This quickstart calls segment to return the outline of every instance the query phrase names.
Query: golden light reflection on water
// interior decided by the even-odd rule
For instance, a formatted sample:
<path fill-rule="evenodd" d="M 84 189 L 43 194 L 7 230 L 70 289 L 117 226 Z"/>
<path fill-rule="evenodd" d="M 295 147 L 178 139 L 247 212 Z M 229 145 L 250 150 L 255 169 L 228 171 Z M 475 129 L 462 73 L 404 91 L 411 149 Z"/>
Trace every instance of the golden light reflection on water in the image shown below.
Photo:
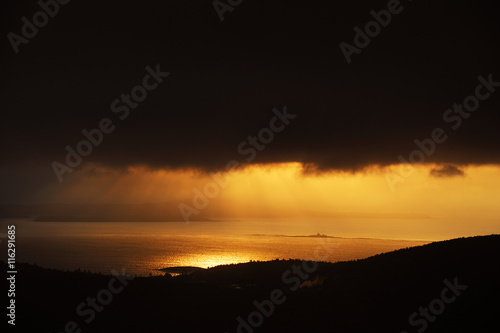
<path fill-rule="evenodd" d="M 251 255 L 248 253 L 209 253 L 205 254 L 200 254 L 193 256 L 183 256 L 179 258 L 180 266 L 192 266 L 196 267 L 207 268 L 222 265 L 237 263 L 241 263 L 248 262 L 251 260 L 259 260 L 258 258 L 256 259 L 256 255 Z"/>
<path fill-rule="evenodd" d="M 331 238 L 290 237 L 263 236 L 231 237 L 219 237 L 215 240 L 208 237 L 196 237 L 188 248 L 181 252 L 173 253 L 166 247 L 164 256 L 160 254 L 145 259 L 150 270 L 155 270 L 159 274 L 163 274 L 159 269 L 166 268 L 187 266 L 192 267 L 208 268 L 223 265 L 243 263 L 254 261 L 267 261 L 277 259 L 297 259 L 327 261 L 331 262 L 363 258 L 380 253 L 410 246 L 423 245 L 427 241 L 410 241 L 363 239 Z"/>
<path fill-rule="evenodd" d="M 332 262 L 365 258 L 376 254 L 410 246 L 422 245 L 429 241 L 358 238 L 341 238 L 352 235 L 352 231 L 346 227 L 356 223 L 365 227 L 367 234 L 373 234 L 384 225 L 370 220 L 324 220 L 287 220 L 281 221 L 265 219 L 261 221 L 250 221 L 210 223 L 193 223 L 188 226 L 184 223 L 61 223 L 41 223 L 29 221 L 18 221 L 16 230 L 24 236 L 19 238 L 19 247 L 24 250 L 17 256 L 21 262 L 35 263 L 45 268 L 68 269 L 82 269 L 109 274 L 113 269 L 118 270 L 125 269 L 127 273 L 139 276 L 163 275 L 162 268 L 185 266 L 191 266 L 205 268 L 227 264 L 248 262 L 252 260 L 294 259 L 327 261 Z M 324 239 L 307 236 L 319 233 L 338 237 Z M 423 220 L 418 222 L 432 228 L 433 220 Z M 394 238 L 405 234 L 393 233 Z M 415 224 L 414 220 L 401 222 Z M 381 230 L 380 233 L 386 235 L 387 231 Z M 354 229 L 360 229 L 358 224 Z"/>

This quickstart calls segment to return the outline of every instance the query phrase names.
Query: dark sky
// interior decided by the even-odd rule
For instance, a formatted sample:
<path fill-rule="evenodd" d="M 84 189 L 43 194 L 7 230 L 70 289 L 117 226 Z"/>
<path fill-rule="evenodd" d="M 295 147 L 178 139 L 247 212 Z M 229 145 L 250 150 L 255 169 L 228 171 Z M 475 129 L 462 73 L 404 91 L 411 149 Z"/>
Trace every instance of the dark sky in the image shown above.
<path fill-rule="evenodd" d="M 237 150 L 239 143 L 268 125 L 274 107 L 281 110 L 286 104 L 288 112 L 298 116 L 254 159 L 256 163 L 294 161 L 317 164 L 321 169 L 358 169 L 371 164 L 398 164 L 398 155 L 407 156 L 415 148 L 414 139 L 427 139 L 434 128 L 441 127 L 449 137 L 426 161 L 456 164 L 479 163 L 500 163 L 499 88 L 456 130 L 442 120 L 445 111 L 474 93 L 480 75 L 500 82 L 499 13 L 496 1 L 434 1 L 426 0 L 402 1 L 403 11 L 392 16 L 391 21 L 348 65 L 339 46 L 341 42 L 353 43 L 355 25 L 361 28 L 373 19 L 369 11 L 387 9 L 387 1 L 342 1 L 244 0 L 221 22 L 210 0 L 170 1 L 73 1 L 61 6 L 58 13 L 32 38 L 15 53 L 7 37 L 8 32 L 21 34 L 23 15 L 30 20 L 41 7 L 34 1 L 2 0 L 0 11 L 2 28 L 1 76 L 2 84 L 0 95 L 2 112 L 0 181 L 2 188 L 0 202 L 18 202 L 30 191 L 57 180 L 50 165 L 54 161 L 64 162 L 66 144 L 75 147 L 84 137 L 80 131 L 96 128 L 102 118 L 110 118 L 116 127 L 84 161 L 116 167 L 141 164 L 153 166 L 220 168 L 230 159 L 242 159 Z M 142 82 L 148 65 L 171 74 L 124 120 L 109 109 L 112 102 Z"/>

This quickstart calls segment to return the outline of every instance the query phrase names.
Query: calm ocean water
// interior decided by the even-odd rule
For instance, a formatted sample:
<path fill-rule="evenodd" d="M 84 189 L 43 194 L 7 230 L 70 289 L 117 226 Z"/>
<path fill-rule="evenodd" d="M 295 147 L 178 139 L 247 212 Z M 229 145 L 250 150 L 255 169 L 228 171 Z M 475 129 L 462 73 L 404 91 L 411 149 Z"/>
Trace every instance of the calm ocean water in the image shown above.
<path fill-rule="evenodd" d="M 436 239 L 429 234 L 429 238 L 412 239 L 407 235 L 396 230 L 391 234 L 381 221 L 351 219 L 348 221 L 299 219 L 295 220 L 272 220 L 268 219 L 245 221 L 207 222 L 193 222 L 189 224 L 181 222 L 147 223 L 116 222 L 112 223 L 80 223 L 36 222 L 16 219 L 0 221 L 0 233 L 6 233 L 7 225 L 16 224 L 16 249 L 17 260 L 21 262 L 36 263 L 42 267 L 61 269 L 84 269 L 96 272 L 109 273 L 113 269 L 120 270 L 124 267 L 128 274 L 140 275 L 159 274 L 157 269 L 174 266 L 189 266 L 210 267 L 222 264 L 247 262 L 251 260 L 294 259 L 322 260 L 332 262 L 364 258 L 380 253 L 402 248 L 421 245 Z M 318 234 L 346 238 L 301 237 Z M 5 248 L 5 238 L 1 238 L 3 248 Z M 373 239 L 377 237 L 394 239 Z"/>

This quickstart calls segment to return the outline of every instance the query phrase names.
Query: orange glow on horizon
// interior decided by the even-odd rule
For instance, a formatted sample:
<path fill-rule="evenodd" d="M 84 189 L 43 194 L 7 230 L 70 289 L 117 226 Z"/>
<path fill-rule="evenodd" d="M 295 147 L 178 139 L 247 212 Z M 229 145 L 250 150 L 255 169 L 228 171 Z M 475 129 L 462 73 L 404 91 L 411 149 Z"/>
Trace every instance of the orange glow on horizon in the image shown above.
<path fill-rule="evenodd" d="M 40 195 L 50 198 L 52 202 L 97 203 L 155 203 L 183 202 L 192 207 L 196 189 L 204 194 L 208 185 L 219 189 L 209 195 L 207 207 L 200 210 L 200 216 L 229 218 L 282 217 L 308 217 L 410 219 L 468 218 L 471 223 L 483 223 L 485 231 L 498 232 L 497 222 L 500 215 L 500 166 L 468 166 L 462 168 L 466 175 L 443 178 L 430 177 L 430 172 L 436 165 L 413 165 L 413 173 L 394 185 L 392 190 L 387 178 L 388 173 L 398 173 L 401 166 L 380 167 L 374 166 L 360 172 L 326 172 L 317 174 L 305 173 L 301 163 L 281 163 L 283 164 L 253 165 L 220 175 L 219 183 L 207 173 L 196 170 L 154 170 L 143 167 L 129 167 L 126 171 L 98 168 L 83 171 L 56 188 L 48 189 Z"/>

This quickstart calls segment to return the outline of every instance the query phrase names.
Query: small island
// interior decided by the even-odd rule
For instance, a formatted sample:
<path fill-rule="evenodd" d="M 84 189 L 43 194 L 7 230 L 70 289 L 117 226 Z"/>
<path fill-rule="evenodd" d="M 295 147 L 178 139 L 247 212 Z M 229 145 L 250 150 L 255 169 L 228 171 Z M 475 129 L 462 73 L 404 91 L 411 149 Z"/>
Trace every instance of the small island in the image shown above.
<path fill-rule="evenodd" d="M 176 267 L 170 267 L 159 269 L 157 270 L 167 273 L 177 275 L 188 275 L 198 271 L 205 270 L 204 268 L 191 266 L 178 266 Z"/>

